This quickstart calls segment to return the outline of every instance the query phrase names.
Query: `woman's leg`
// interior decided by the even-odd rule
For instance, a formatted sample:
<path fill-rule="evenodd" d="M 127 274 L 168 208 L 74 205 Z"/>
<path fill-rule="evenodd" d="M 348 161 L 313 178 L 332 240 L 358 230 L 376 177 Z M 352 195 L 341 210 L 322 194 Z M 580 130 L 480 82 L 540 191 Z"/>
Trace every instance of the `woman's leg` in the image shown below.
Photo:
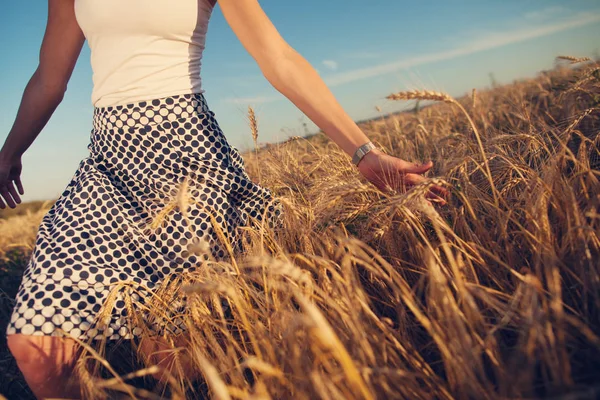
<path fill-rule="evenodd" d="M 15 358 L 18 366 L 31 390 L 38 399 L 49 398 L 65 398 L 76 399 L 80 398 L 80 387 L 73 373 L 73 368 L 80 352 L 77 343 L 73 340 L 68 338 L 14 334 L 7 336 L 8 347 Z M 183 347 L 187 345 L 186 337 L 182 335 L 175 339 L 175 346 L 180 349 L 176 351 L 165 339 L 157 337 L 147 337 L 142 339 L 140 343 L 140 350 L 148 359 L 152 365 L 160 366 L 161 370 L 154 375 L 155 379 L 166 381 L 166 372 L 177 376 L 177 362 L 179 362 L 184 376 L 192 380 L 199 376 L 193 370 L 192 363 Z"/>
<path fill-rule="evenodd" d="M 79 384 L 73 377 L 73 367 L 78 355 L 78 345 L 74 340 L 67 338 L 44 336 L 36 336 L 17 334 L 7 336 L 8 347 L 15 358 L 18 366 L 31 390 L 38 399 L 49 398 L 80 398 Z"/>
<path fill-rule="evenodd" d="M 146 357 L 150 365 L 155 365 L 161 368 L 161 371 L 153 375 L 155 379 L 165 381 L 166 379 L 166 372 L 176 377 L 179 366 L 182 370 L 182 375 L 191 380 L 198 378 L 198 374 L 194 371 L 193 364 L 185 347 L 190 345 L 185 335 L 181 335 L 174 339 L 175 350 L 168 341 L 161 337 L 145 337 L 140 341 L 139 348 L 140 352 Z"/>

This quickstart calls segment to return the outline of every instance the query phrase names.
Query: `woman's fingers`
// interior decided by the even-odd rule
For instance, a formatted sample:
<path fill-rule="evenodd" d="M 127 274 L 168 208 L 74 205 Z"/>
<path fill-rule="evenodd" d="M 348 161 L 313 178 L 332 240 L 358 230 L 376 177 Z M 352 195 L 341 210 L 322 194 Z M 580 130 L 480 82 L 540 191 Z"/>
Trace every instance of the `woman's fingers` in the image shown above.
<path fill-rule="evenodd" d="M 433 163 L 434 162 L 430 161 L 426 163 L 421 165 L 411 164 L 403 166 L 401 169 L 403 173 L 412 174 L 423 174 L 430 170 L 433 166 Z"/>
<path fill-rule="evenodd" d="M 402 169 L 404 174 L 406 174 L 404 181 L 406 185 L 416 185 L 424 182 L 428 179 L 421 175 L 429 171 L 433 167 L 433 163 L 434 162 L 430 161 L 426 163 L 421 165 L 414 165 L 404 166 Z M 445 205 L 445 199 L 447 199 L 449 195 L 448 190 L 438 185 L 434 185 L 429 189 L 433 199 L 440 199 Z"/>
<path fill-rule="evenodd" d="M 384 192 L 391 190 L 396 193 L 404 193 L 413 186 L 424 184 L 430 180 L 423 175 L 433 167 L 432 160 L 422 165 L 412 164 L 400 159 L 386 156 L 382 159 L 385 163 L 379 164 L 379 168 L 375 167 L 370 169 L 365 167 L 361 171 L 377 188 Z M 434 202 L 443 205 L 447 203 L 446 199 L 449 197 L 449 191 L 440 185 L 431 185 L 425 194 L 425 200 L 430 203 Z"/>
<path fill-rule="evenodd" d="M 17 206 L 16 205 L 8 190 L 6 186 L 2 186 L 1 188 L 0 186 L 0 196 L 2 197 L 4 201 L 0 198 L 0 208 L 4 209 L 7 204 L 10 208 L 14 208 Z"/>
<path fill-rule="evenodd" d="M 450 192 L 445 188 L 441 186 L 435 185 L 433 185 L 430 189 L 431 192 L 445 200 L 448 200 L 450 196 Z"/>
<path fill-rule="evenodd" d="M 10 194 L 16 203 L 16 204 L 20 204 L 21 203 L 21 199 L 15 188 L 13 184 L 13 182 L 9 182 L 7 186 L 8 186 L 8 190 Z"/>
<path fill-rule="evenodd" d="M 431 202 L 440 203 L 438 204 L 443 205 L 447 204 L 446 200 L 438 195 L 430 191 L 425 195 L 426 199 L 433 201 Z"/>
<path fill-rule="evenodd" d="M 432 185 L 428 191 L 425 195 L 426 199 L 432 200 L 434 202 L 444 205 L 447 203 L 448 191 L 441 186 L 437 185 Z M 428 181 L 428 179 L 418 174 L 406 174 L 403 180 L 403 186 L 402 191 L 408 189 L 412 186 L 415 186 L 424 183 Z"/>
<path fill-rule="evenodd" d="M 14 182 L 16 185 L 19 193 L 22 195 L 24 194 L 24 191 L 22 183 L 20 179 L 20 176 L 17 176 L 14 180 Z"/>
<path fill-rule="evenodd" d="M 6 203 L 3 198 L 3 194 L 4 193 L 0 192 L 0 209 L 5 209 L 6 207 Z"/>

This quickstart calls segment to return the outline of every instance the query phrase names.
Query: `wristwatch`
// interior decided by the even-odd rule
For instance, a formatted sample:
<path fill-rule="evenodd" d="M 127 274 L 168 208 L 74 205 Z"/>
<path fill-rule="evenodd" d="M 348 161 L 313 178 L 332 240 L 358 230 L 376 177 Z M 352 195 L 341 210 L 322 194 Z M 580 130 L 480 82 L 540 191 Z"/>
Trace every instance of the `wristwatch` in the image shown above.
<path fill-rule="evenodd" d="M 368 143 L 362 145 L 357 149 L 352 158 L 352 163 L 356 166 L 357 166 L 364 156 L 372 150 L 376 148 L 374 144 L 373 143 L 369 141 Z"/>

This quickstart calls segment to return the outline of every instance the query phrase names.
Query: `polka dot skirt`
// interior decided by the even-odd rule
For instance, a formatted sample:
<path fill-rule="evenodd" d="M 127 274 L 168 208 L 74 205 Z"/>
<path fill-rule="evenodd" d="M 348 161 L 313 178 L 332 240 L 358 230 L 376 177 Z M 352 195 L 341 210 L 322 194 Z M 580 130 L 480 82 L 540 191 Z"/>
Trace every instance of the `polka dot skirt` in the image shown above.
<path fill-rule="evenodd" d="M 82 160 L 72 179 L 58 200 L 44 217 L 37 234 L 35 247 L 24 274 L 6 334 L 59 336 L 61 330 L 80 339 L 124 339 L 137 336 L 140 331 L 129 327 L 126 303 L 118 293 L 108 321 L 98 325 L 97 317 L 112 290 L 128 281 L 151 290 L 172 273 L 195 270 L 208 256 L 190 248 L 199 248 L 199 242 L 217 260 L 227 258 L 226 250 L 215 231 L 213 222 L 228 236 L 235 250 L 242 249 L 237 227 L 248 225 L 250 219 L 266 222 L 272 228 L 281 227 L 282 206 L 268 189 L 253 183 L 247 174 L 240 153 L 227 142 L 202 94 L 186 94 L 133 104 L 95 109 L 88 157 Z M 130 298 L 143 304 L 144 297 L 137 292 Z"/>

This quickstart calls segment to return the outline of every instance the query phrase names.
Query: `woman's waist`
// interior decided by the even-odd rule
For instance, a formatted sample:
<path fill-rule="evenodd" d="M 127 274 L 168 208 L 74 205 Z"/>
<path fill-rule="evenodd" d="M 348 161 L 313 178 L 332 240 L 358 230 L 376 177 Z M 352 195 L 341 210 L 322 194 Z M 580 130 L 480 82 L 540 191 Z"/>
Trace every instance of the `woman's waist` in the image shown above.
<path fill-rule="evenodd" d="M 162 125 L 166 123 L 190 119 L 195 117 L 200 118 L 207 113 L 212 115 L 202 91 L 201 92 L 176 94 L 145 100 L 141 100 L 128 103 L 94 108 L 93 115 L 93 127 L 95 133 L 117 130 L 126 131 L 130 129 L 141 130 L 151 130 L 152 126 Z"/>
<path fill-rule="evenodd" d="M 123 160 L 133 160 L 135 164 L 142 163 L 149 165 L 170 167 L 174 165 L 191 167 L 196 170 L 201 167 L 226 168 L 231 164 L 231 147 L 219 127 L 213 113 L 209 108 L 202 93 L 192 93 L 172 96 L 123 105 L 95 108 L 94 113 L 94 125 L 89 146 L 90 156 L 97 161 L 104 163 L 106 168 L 121 165 Z"/>

